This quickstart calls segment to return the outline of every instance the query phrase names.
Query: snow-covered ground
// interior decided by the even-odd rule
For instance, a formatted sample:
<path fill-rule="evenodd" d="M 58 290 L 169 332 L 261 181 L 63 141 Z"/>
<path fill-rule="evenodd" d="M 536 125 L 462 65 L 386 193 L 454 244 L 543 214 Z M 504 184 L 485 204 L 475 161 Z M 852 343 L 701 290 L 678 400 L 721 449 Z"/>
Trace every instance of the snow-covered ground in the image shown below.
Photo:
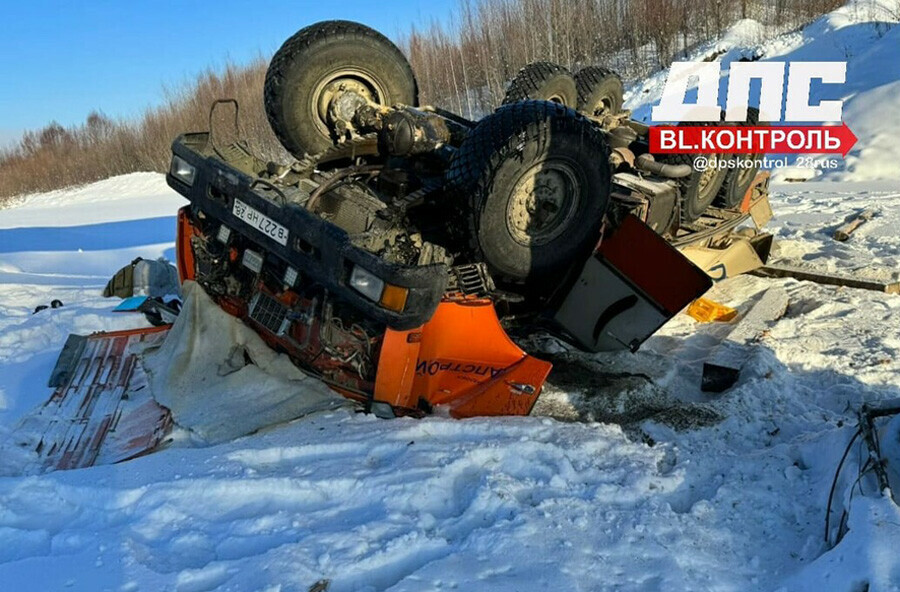
<path fill-rule="evenodd" d="M 727 327 L 698 324 L 686 315 L 677 316 L 635 354 L 592 357 L 546 348 L 557 367 L 533 417 L 456 420 L 442 418 L 381 420 L 344 409 L 320 413 L 223 444 L 201 447 L 184 438 L 161 452 L 118 465 L 27 476 L 6 473 L 16 463 L 0 460 L 0 591 L 302 591 L 327 579 L 329 591 L 401 590 L 811 590 L 900 590 L 900 509 L 868 487 L 853 496 L 848 535 L 832 550 L 824 542 L 825 505 L 838 459 L 855 429 L 855 410 L 861 402 L 900 397 L 900 296 L 784 280 L 739 277 L 716 286 L 711 297 L 740 308 L 768 286 L 782 285 L 790 297 L 790 309 L 753 348 L 737 386 L 714 397 L 699 391 L 701 364 Z M 116 315 L 99 293 L 109 276 L 136 257 L 172 257 L 175 212 L 183 202 L 156 174 L 134 174 L 76 189 L 33 196 L 0 213 L 0 439 L 24 414 L 50 396 L 45 382 L 67 334 L 132 327 L 145 323 L 139 315 Z M 848 70 L 860 114 L 894 111 L 867 132 L 850 121 L 861 142 L 834 183 L 775 184 L 772 197 L 778 257 L 793 264 L 887 278 L 900 276 L 900 150 L 880 139 L 900 125 L 896 83 L 879 83 L 877 76 L 897 77 L 897 28 L 883 31 L 852 20 L 847 8 L 815 24 L 816 35 L 799 32 L 762 46 L 784 48 L 781 57 L 817 43 L 816 59 L 828 59 L 823 39 L 846 34 L 858 62 Z M 879 213 L 845 243 L 834 243 L 830 234 L 847 216 L 870 207 Z M 894 69 L 875 68 L 867 79 L 851 80 L 880 50 L 893 58 Z M 32 315 L 33 308 L 58 297 L 66 306 Z M 855 475 L 855 454 L 838 491 L 845 491 Z M 872 145 L 891 152 L 869 167 Z"/>
<path fill-rule="evenodd" d="M 344 410 L 322 413 L 222 445 L 198 448 L 185 443 L 124 464 L 40 475 L 0 477 L 0 580 L 3 590 L 306 590 L 318 580 L 330 579 L 330 590 L 604 590 L 722 590 L 801 589 L 894 590 L 900 582 L 900 561 L 892 551 L 900 540 L 900 510 L 872 492 L 855 498 L 848 537 L 830 552 L 823 541 L 824 509 L 833 471 L 855 423 L 853 411 L 861 402 L 900 396 L 900 296 L 743 276 L 716 287 L 715 298 L 739 307 L 768 285 L 783 284 L 791 298 L 790 310 L 755 347 L 737 387 L 720 396 L 703 395 L 698 388 L 702 361 L 721 336 L 722 326 L 700 325 L 685 315 L 678 316 L 636 354 L 595 357 L 554 353 L 558 369 L 537 410 L 547 416 L 456 421 L 442 418 L 381 420 Z M 4 429 L 50 394 L 44 383 L 66 334 L 139 325 L 141 317 L 111 314 L 113 303 L 97 296 L 105 278 L 135 255 L 157 256 L 171 249 L 173 218 L 157 215 L 182 203 L 157 175 L 128 175 L 74 191 L 36 197 L 0 214 L 0 256 L 5 272 L 0 281 L 0 426 Z M 852 270 L 896 270 L 900 249 L 900 187 L 887 183 L 776 186 L 773 198 L 780 255 L 795 263 Z M 865 205 L 880 212 L 847 243 L 832 242 L 830 232 L 842 218 Z M 67 306 L 31 315 L 32 308 L 55 297 Z"/>
<path fill-rule="evenodd" d="M 325 578 L 333 590 L 493 589 L 670 590 L 851 589 L 861 581 L 885 591 L 900 582 L 900 562 L 886 552 L 900 536 L 900 513 L 887 499 L 857 497 L 848 538 L 830 552 L 822 541 L 824 510 L 831 476 L 854 423 L 853 409 L 862 401 L 900 396 L 900 297 L 782 280 L 739 278 L 717 287 L 715 297 L 738 307 L 769 284 L 784 284 L 792 307 L 755 348 L 738 386 L 722 396 L 704 396 L 698 388 L 702 360 L 721 336 L 721 326 L 700 325 L 682 314 L 635 354 L 595 357 L 554 353 L 559 370 L 537 409 L 558 418 L 380 420 L 345 410 L 320 414 L 222 445 L 200 448 L 181 445 L 124 464 L 33 476 L 0 477 L 0 578 L 4 590 L 303 590 Z M 0 212 L 0 258 L 5 270 L 0 282 L 0 426 L 7 427 L 50 394 L 44 383 L 66 334 L 141 324 L 141 317 L 113 315 L 111 302 L 97 296 L 106 278 L 131 257 L 165 255 L 171 247 L 174 211 L 181 202 L 157 175 L 128 175 L 77 190 L 30 198 L 21 206 Z M 810 183 L 777 187 L 773 200 L 781 255 L 797 263 L 847 269 L 897 269 L 900 190 L 889 183 L 860 185 Z M 874 204 L 881 214 L 845 243 L 832 242 L 829 232 L 847 213 Z M 67 306 L 31 315 L 32 308 L 55 297 Z M 625 425 L 590 421 L 619 416 Z"/>

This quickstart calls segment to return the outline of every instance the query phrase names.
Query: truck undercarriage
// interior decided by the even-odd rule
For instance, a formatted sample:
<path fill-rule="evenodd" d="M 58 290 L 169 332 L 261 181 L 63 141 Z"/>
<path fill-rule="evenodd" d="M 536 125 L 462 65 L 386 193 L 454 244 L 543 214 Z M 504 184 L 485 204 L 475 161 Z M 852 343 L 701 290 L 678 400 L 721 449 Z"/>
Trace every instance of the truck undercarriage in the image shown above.
<path fill-rule="evenodd" d="M 266 82 L 266 107 L 274 132 L 297 160 L 286 164 L 262 161 L 241 140 L 222 145 L 213 131 L 184 134 L 175 140 L 168 183 L 192 202 L 179 213 L 178 264 L 182 279 L 196 281 L 222 308 L 253 326 L 269 344 L 344 394 L 386 414 L 420 414 L 445 404 L 455 416 L 529 413 L 551 366 L 527 355 L 505 334 L 546 331 L 584 351 L 634 350 L 661 325 L 708 289 L 713 280 L 751 269 L 767 257 L 770 236 L 733 232 L 751 217 L 759 228 L 767 221 L 767 175 L 750 166 L 729 180 L 724 168 L 695 171 L 688 160 L 667 160 L 650 155 L 646 128 L 621 110 L 621 85 L 614 73 L 593 68 L 579 78 L 540 62 L 526 67 L 511 85 L 505 105 L 476 123 L 434 107 L 418 107 L 415 78 L 404 57 L 386 38 L 356 23 L 329 21 L 306 28 L 287 41 L 272 60 Z M 568 83 L 580 85 L 584 101 L 572 106 Z M 212 108 L 233 108 L 237 127 L 237 103 L 222 100 Z M 702 271 L 674 246 L 705 263 Z"/>

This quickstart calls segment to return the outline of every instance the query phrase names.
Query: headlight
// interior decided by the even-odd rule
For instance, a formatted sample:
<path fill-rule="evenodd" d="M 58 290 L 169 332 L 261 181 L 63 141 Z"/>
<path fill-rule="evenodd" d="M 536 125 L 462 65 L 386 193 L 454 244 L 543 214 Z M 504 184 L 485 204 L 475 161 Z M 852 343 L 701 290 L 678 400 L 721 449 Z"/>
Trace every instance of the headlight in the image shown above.
<path fill-rule="evenodd" d="M 371 300 L 378 303 L 383 307 L 396 312 L 402 312 L 405 307 L 409 292 L 408 288 L 388 284 L 364 268 L 357 265 L 352 269 L 349 284 L 356 290 Z"/>
<path fill-rule="evenodd" d="M 353 288 L 374 302 L 379 302 L 384 286 L 384 282 L 379 278 L 367 270 L 357 265 L 352 268 L 349 285 Z"/>
<path fill-rule="evenodd" d="M 177 155 L 173 155 L 170 170 L 171 175 L 183 182 L 189 186 L 192 186 L 194 182 L 196 174 L 196 168 Z"/>

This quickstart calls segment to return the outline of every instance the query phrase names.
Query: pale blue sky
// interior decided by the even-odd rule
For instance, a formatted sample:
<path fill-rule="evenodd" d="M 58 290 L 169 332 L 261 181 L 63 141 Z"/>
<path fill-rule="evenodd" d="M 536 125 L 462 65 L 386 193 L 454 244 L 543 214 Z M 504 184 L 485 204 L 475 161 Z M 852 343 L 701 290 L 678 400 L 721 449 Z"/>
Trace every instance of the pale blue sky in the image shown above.
<path fill-rule="evenodd" d="M 198 0 L 84 0 L 35 0 L 4 3 L 0 23 L 0 144 L 5 144 L 25 130 L 40 127 L 54 119 L 65 125 L 81 122 L 94 108 L 112 116 L 133 117 L 145 107 L 160 102 L 164 86 L 177 86 L 208 66 L 222 65 L 227 58 L 239 64 L 261 54 L 268 55 L 295 31 L 315 21 L 336 18 L 355 20 L 372 26 L 395 40 L 413 24 L 426 24 L 432 19 L 447 20 L 456 0 L 291 0 L 227 0 L 202 2 Z"/>

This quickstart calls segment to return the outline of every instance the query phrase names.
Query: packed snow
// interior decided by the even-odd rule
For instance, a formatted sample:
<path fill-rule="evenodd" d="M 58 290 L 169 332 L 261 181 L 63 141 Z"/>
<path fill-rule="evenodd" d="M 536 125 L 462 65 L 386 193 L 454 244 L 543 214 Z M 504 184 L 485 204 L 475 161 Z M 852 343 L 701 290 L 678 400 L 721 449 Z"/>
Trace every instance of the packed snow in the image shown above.
<path fill-rule="evenodd" d="M 570 351 L 549 339 L 535 339 L 534 352 L 556 364 L 534 415 L 525 418 L 382 420 L 345 408 L 324 411 L 214 446 L 183 437 L 162 451 L 121 464 L 34 475 L 19 475 L 2 438 L 20 418 L 51 395 L 45 383 L 67 334 L 145 326 L 143 316 L 110 312 L 117 302 L 99 296 L 109 276 L 136 257 L 172 259 L 176 209 L 185 203 L 157 174 L 132 174 L 80 188 L 27 197 L 0 215 L 0 459 L 0 589 L 15 591 L 200 591 L 518 590 L 792 590 L 887 591 L 900 589 L 900 509 L 868 484 L 848 496 L 860 458 L 852 454 L 838 487 L 838 508 L 849 503 L 849 531 L 833 549 L 824 540 L 825 507 L 837 463 L 856 426 L 855 411 L 862 402 L 900 398 L 900 295 L 743 276 L 716 285 L 710 297 L 743 310 L 767 286 L 782 286 L 791 298 L 788 312 L 753 346 L 739 382 L 721 395 L 700 392 L 701 363 L 729 328 L 678 315 L 635 354 L 590 356 Z M 772 186 L 776 258 L 794 265 L 895 280 L 900 270 L 900 172 L 900 150 L 882 139 L 895 132 L 898 118 L 881 117 L 867 130 L 850 121 L 860 140 L 844 169 L 822 181 Z M 900 106 L 884 56 L 896 58 L 897 28 L 882 30 L 843 8 L 801 32 L 762 42 L 746 22 L 727 42 L 772 48 L 765 58 L 799 53 L 812 43 L 820 60 L 829 36 L 844 35 L 856 62 L 849 75 L 871 68 L 869 78 L 858 80 L 844 113 L 886 113 Z M 878 213 L 844 244 L 830 239 L 836 226 L 865 207 Z M 66 305 L 32 314 L 32 310 L 57 298 Z"/>

